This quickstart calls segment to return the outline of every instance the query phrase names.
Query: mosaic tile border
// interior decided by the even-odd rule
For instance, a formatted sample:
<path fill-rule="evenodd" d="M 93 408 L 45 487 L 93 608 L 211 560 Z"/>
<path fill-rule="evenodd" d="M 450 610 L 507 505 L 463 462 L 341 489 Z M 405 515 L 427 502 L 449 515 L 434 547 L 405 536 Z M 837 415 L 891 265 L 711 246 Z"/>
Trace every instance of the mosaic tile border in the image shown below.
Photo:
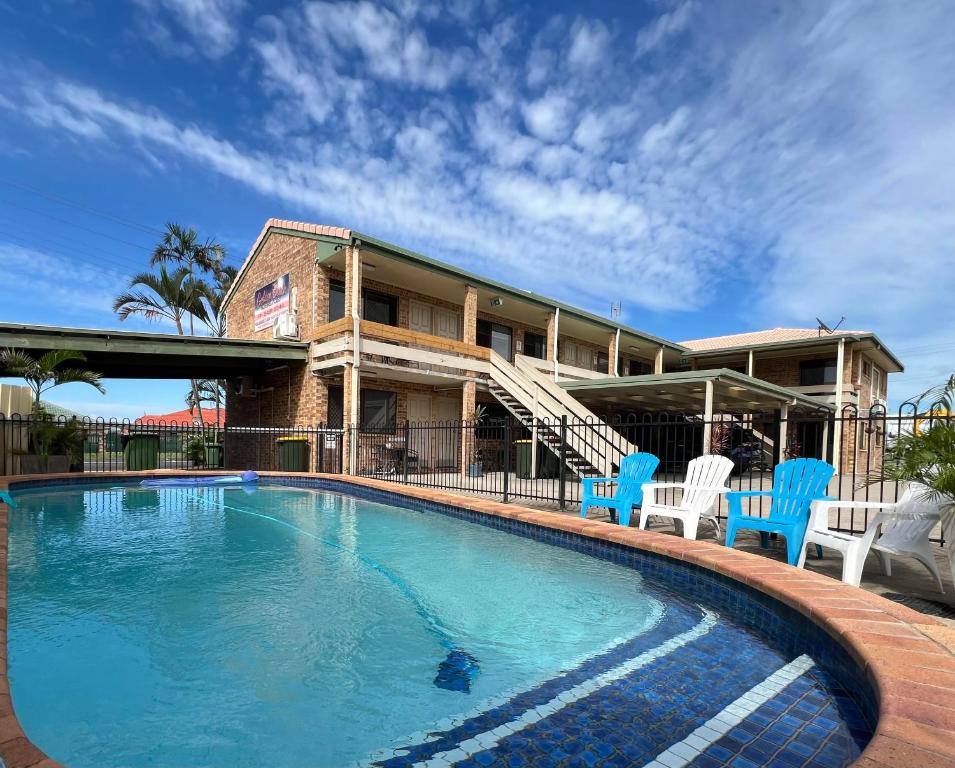
<path fill-rule="evenodd" d="M 938 621 L 864 591 L 823 576 L 709 542 L 687 541 L 670 535 L 639 530 L 429 489 L 407 487 L 368 478 L 313 474 L 303 475 L 260 473 L 271 481 L 321 487 L 356 495 L 370 492 L 389 503 L 464 517 L 480 523 L 636 567 L 672 587 L 732 613 L 736 620 L 782 643 L 781 649 L 810 653 L 849 690 L 860 692 L 876 725 L 875 734 L 856 764 L 860 768 L 955 768 L 955 631 Z M 10 700 L 6 664 L 7 598 L 7 506 L 0 503 L 0 756 L 8 768 L 54 768 L 58 766 L 29 741 L 16 719 Z M 111 473 L 91 479 L 74 475 L 23 476 L 0 479 L 0 490 L 109 482 L 124 483 L 148 476 L 183 476 L 212 473 L 158 471 L 147 473 Z"/>

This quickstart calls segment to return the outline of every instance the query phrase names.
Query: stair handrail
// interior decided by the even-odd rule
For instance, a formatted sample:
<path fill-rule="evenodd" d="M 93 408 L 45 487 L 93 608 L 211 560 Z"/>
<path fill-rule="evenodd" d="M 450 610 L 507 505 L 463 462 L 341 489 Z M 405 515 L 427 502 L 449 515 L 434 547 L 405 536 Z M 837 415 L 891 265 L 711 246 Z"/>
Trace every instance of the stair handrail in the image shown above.
<path fill-rule="evenodd" d="M 512 390 L 512 396 L 522 391 L 526 403 L 536 401 L 538 409 L 544 408 L 545 416 L 554 422 L 549 427 L 554 428 L 562 416 L 568 414 L 573 417 L 568 427 L 581 446 L 589 449 L 590 456 L 574 448 L 585 460 L 604 474 L 610 474 L 612 464 L 618 464 L 623 456 L 636 450 L 621 434 L 553 383 L 535 375 L 533 376 L 511 364 L 500 355 L 492 351 L 491 356 L 492 379 L 498 379 L 506 390 Z M 596 435 L 603 447 L 593 444 L 591 435 Z M 541 419 L 540 412 L 533 414 L 534 418 Z M 583 425 L 590 435 L 580 430 Z M 584 423 L 575 423 L 574 419 Z"/>

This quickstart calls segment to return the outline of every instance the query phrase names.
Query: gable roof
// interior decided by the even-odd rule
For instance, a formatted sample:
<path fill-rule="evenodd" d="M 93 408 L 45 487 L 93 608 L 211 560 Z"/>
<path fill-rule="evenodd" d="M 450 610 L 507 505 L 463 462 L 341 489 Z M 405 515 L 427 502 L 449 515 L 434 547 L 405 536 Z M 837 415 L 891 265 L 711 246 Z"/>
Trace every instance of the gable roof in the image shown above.
<path fill-rule="evenodd" d="M 452 265 L 351 229 L 286 220 L 270 218 L 256 239 L 223 302 L 223 306 L 227 306 L 253 259 L 273 230 L 320 239 L 326 238 L 345 241 L 357 242 L 396 257 L 477 285 L 482 285 L 513 297 L 566 312 L 609 329 L 621 331 L 647 340 L 676 352 L 683 353 L 688 351 L 679 344 L 544 296 L 484 277 Z"/>
<path fill-rule="evenodd" d="M 188 409 L 183 409 L 172 413 L 152 415 L 144 415 L 136 419 L 134 423 L 138 425 L 151 424 L 170 426 L 199 426 L 198 410 L 194 413 Z M 202 407 L 202 423 L 206 426 L 216 426 L 216 412 L 214 408 L 207 405 Z M 220 407 L 218 428 L 222 428 L 225 422 L 225 409 Z"/>

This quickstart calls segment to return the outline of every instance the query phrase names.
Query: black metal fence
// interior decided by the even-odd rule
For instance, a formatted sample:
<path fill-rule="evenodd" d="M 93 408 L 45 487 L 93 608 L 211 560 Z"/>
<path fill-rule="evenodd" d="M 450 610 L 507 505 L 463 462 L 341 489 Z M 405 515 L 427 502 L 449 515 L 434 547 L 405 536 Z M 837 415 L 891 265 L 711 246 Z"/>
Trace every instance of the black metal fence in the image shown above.
<path fill-rule="evenodd" d="M 902 492 L 899 483 L 881 478 L 885 456 L 898 436 L 925 428 L 935 421 L 954 418 L 946 414 L 889 413 L 880 408 L 861 414 L 848 407 L 839 415 L 827 412 L 797 414 L 783 420 L 778 413 L 719 416 L 708 422 L 696 416 L 681 414 L 653 415 L 610 423 L 636 449 L 661 458 L 655 481 L 680 483 L 690 460 L 707 452 L 729 456 L 735 465 L 728 485 L 737 490 L 770 490 L 774 466 L 785 459 L 803 456 L 823 459 L 835 465 L 838 471 L 829 487 L 829 494 L 841 500 L 894 502 Z M 588 462 L 587 430 L 605 424 L 598 421 L 550 421 L 507 418 L 478 422 L 404 423 L 387 432 L 348 429 L 355 438 L 354 473 L 416 486 L 437 488 L 497 498 L 504 501 L 524 500 L 565 509 L 579 505 L 582 489 L 580 477 L 603 474 Z M 832 527 L 856 534 L 864 532 L 871 514 L 868 510 L 840 510 L 833 512 Z M 750 515 L 768 512 L 768 500 L 746 500 Z M 679 491 L 664 491 L 663 503 L 676 502 Z M 726 499 L 720 498 L 717 518 L 726 519 Z"/>
<path fill-rule="evenodd" d="M 403 483 L 567 509 L 580 504 L 582 478 L 614 471 L 619 460 L 606 457 L 607 429 L 627 442 L 623 446 L 659 456 L 658 482 L 680 482 L 691 459 L 706 452 L 727 455 L 735 463 L 729 486 L 741 490 L 769 490 L 774 466 L 786 458 L 802 456 L 826 459 L 839 469 L 829 488 L 829 494 L 842 500 L 894 502 L 901 491 L 897 483 L 878 479 L 884 458 L 899 435 L 916 433 L 936 422 L 953 418 L 947 411 L 904 409 L 891 415 L 879 407 L 862 414 L 849 407 L 841 413 L 800 413 L 781 420 L 778 413 L 718 416 L 708 423 L 697 416 L 676 413 L 613 421 L 551 421 L 508 418 L 467 422 L 402 423 L 387 431 L 322 427 L 205 426 L 95 419 L 45 418 L 39 423 L 17 416 L 0 418 L 0 472 L 5 475 L 49 471 L 97 472 L 149 468 L 137 448 L 146 438 L 156 453 L 151 464 L 162 469 L 223 468 L 337 473 L 346 472 Z M 865 530 L 870 512 L 838 510 L 831 522 L 835 528 L 858 534 Z M 764 512 L 765 501 L 749 500 L 750 513 Z M 725 499 L 721 499 L 717 517 L 725 517 Z M 675 501 L 677 491 L 669 490 L 663 501 Z"/>

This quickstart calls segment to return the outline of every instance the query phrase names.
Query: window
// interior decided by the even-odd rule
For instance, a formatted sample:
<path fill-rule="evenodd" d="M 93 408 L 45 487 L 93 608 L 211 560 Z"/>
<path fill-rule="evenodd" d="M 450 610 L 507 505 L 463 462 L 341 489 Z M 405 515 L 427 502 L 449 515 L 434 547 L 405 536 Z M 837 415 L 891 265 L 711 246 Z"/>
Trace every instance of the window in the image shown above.
<path fill-rule="evenodd" d="M 859 451 L 864 452 L 869 450 L 869 433 L 870 427 L 867 422 L 859 422 L 859 428 L 858 441 Z"/>
<path fill-rule="evenodd" d="M 601 351 L 596 353 L 596 371 L 611 374 L 613 373 L 609 368 L 609 353 Z"/>
<path fill-rule="evenodd" d="M 813 386 L 825 384 L 836 384 L 836 360 L 832 359 L 830 360 L 812 360 L 800 362 L 800 386 Z"/>
<path fill-rule="evenodd" d="M 871 378 L 871 364 L 867 361 L 862 361 L 862 376 L 866 378 Z"/>
<path fill-rule="evenodd" d="M 328 402 L 327 427 L 334 429 L 342 429 L 344 422 L 344 411 L 343 388 L 339 386 L 332 386 L 328 388 Z"/>
<path fill-rule="evenodd" d="M 397 297 L 366 289 L 363 293 L 363 310 L 362 317 L 366 320 L 386 325 L 397 326 Z"/>
<path fill-rule="evenodd" d="M 546 338 L 542 335 L 530 332 L 525 332 L 524 337 L 524 354 L 538 359 L 546 359 Z"/>
<path fill-rule="evenodd" d="M 652 371 L 650 364 L 640 360 L 631 359 L 625 370 L 621 362 L 620 369 L 622 371 L 626 370 L 626 375 L 631 376 L 649 375 Z"/>
<path fill-rule="evenodd" d="M 484 320 L 478 320 L 476 330 L 476 341 L 478 346 L 490 348 L 509 361 L 511 360 L 512 340 L 512 328 Z"/>
<path fill-rule="evenodd" d="M 337 280 L 329 280 L 329 295 L 328 318 L 329 322 L 345 317 L 345 286 L 343 281 Z"/>
<path fill-rule="evenodd" d="M 384 433 L 395 433 L 397 425 L 397 393 L 374 390 L 362 390 L 360 394 L 360 428 L 365 431 Z"/>
<path fill-rule="evenodd" d="M 884 397 L 886 391 L 885 380 L 885 374 L 878 366 L 872 365 L 871 398 L 873 399 Z"/>

